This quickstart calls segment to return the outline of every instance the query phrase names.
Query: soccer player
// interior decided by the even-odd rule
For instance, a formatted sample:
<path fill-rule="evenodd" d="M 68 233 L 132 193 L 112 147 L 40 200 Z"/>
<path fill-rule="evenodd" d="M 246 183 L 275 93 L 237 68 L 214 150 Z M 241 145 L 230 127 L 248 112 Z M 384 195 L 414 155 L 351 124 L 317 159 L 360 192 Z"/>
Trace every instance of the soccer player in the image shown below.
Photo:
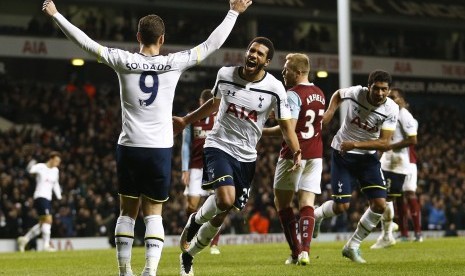
<path fill-rule="evenodd" d="M 381 221 L 382 231 L 376 243 L 371 246 L 372 249 L 377 249 L 389 247 L 396 243 L 393 233 L 394 206 L 393 201 L 395 201 L 399 218 L 399 224 L 402 236 L 408 237 L 407 215 L 404 209 L 404 195 L 409 204 L 415 229 L 415 237 L 417 241 L 421 241 L 420 207 L 416 195 L 416 167 L 414 162 L 415 172 L 412 172 L 412 162 L 411 148 L 417 144 L 417 137 L 418 123 L 408 110 L 408 104 L 405 99 L 403 91 L 397 88 L 392 88 L 389 97 L 398 104 L 400 109 L 396 129 L 393 135 L 389 150 L 383 153 L 380 160 L 382 169 L 387 183 L 388 191 L 387 189 L 388 199 L 385 212 Z"/>
<path fill-rule="evenodd" d="M 369 207 L 362 216 L 354 233 L 343 248 L 342 255 L 357 263 L 366 263 L 360 253 L 360 244 L 367 237 L 380 221 L 384 212 L 386 203 L 386 186 L 376 151 L 386 151 L 389 147 L 390 142 L 396 126 L 399 110 L 399 106 L 391 99 L 387 97 L 392 79 L 389 73 L 381 70 L 375 70 L 368 76 L 368 87 L 356 86 L 337 90 L 332 96 L 327 110 L 323 116 L 323 126 L 327 125 L 333 117 L 335 112 L 343 101 L 347 101 L 347 112 L 340 127 L 331 144 L 332 149 L 331 166 L 331 184 L 333 192 L 333 199 L 325 202 L 315 210 L 315 224 L 314 237 L 318 236 L 320 223 L 323 219 L 335 216 L 348 210 L 350 203 L 351 195 L 357 180 L 361 190 L 367 197 L 369 201 Z"/>
<path fill-rule="evenodd" d="M 52 0 L 46 0 L 43 5 L 44 11 L 51 16 L 68 38 L 98 60 L 114 69 L 119 78 L 122 115 L 122 130 L 119 137 L 116 155 L 118 182 L 118 190 L 120 197 L 120 211 L 115 230 L 115 239 L 119 271 L 120 275 L 133 275 L 131 267 L 131 254 L 134 237 L 134 224 L 140 208 L 143 214 L 146 230 L 145 234 L 146 262 L 142 275 L 155 275 L 161 255 L 164 239 L 164 231 L 161 214 L 163 202 L 168 201 L 171 178 L 171 163 L 173 140 L 172 117 L 172 107 L 176 84 L 184 71 L 200 62 L 220 47 L 228 37 L 239 14 L 245 11 L 251 4 L 252 0 L 229 0 L 230 9 L 222 23 L 215 29 L 206 41 L 188 50 L 161 56 L 160 50 L 165 41 L 165 27 L 162 19 L 156 15 L 147 15 L 139 20 L 137 38 L 140 45 L 140 51 L 136 53 L 105 47 L 94 41 L 63 17 L 57 10 Z"/>
<path fill-rule="evenodd" d="M 203 147 L 206 136 L 211 130 L 216 116 L 216 111 L 205 118 L 191 124 L 184 129 L 182 139 L 182 150 L 181 154 L 182 164 L 182 183 L 186 185 L 185 194 L 187 197 L 187 206 L 186 215 L 188 217 L 200 207 L 200 202 L 202 197 L 207 197 L 210 193 L 207 191 L 202 189 L 203 163 Z M 213 239 L 210 244 L 210 253 L 214 255 L 220 254 L 220 251 L 218 247 L 219 236 L 219 232 Z M 201 92 L 199 100 L 199 106 L 203 105 L 206 101 L 213 97 L 210 89 L 206 89 Z"/>
<path fill-rule="evenodd" d="M 218 111 L 217 119 L 211 132 L 207 135 L 204 147 L 205 162 L 204 167 L 204 189 L 215 189 L 215 194 L 208 197 L 199 210 L 190 216 L 181 235 L 180 247 L 183 252 L 180 256 L 181 275 L 193 275 L 193 257 L 206 247 L 219 230 L 225 217 L 232 208 L 240 210 L 246 205 L 249 195 L 251 182 L 255 172 L 255 165 L 257 156 L 256 145 L 261 136 L 263 127 L 273 108 L 282 131 L 283 136 L 293 155 L 293 165 L 289 170 L 296 170 L 300 165 L 301 153 L 297 137 L 290 121 L 291 116 L 285 89 L 281 82 L 265 70 L 273 58 L 274 52 L 273 42 L 264 37 L 256 37 L 249 44 L 246 51 L 243 66 L 223 67 L 219 70 L 213 91 L 213 97 L 198 109 L 182 118 L 174 117 L 175 133 L 186 125 L 204 118 L 213 112 Z"/>
<path fill-rule="evenodd" d="M 292 154 L 287 144 L 283 142 L 275 172 L 274 187 L 275 203 L 286 239 L 291 250 L 291 254 L 284 264 L 295 264 L 306 265 L 310 263 L 309 255 L 315 220 L 314 215 L 314 206 L 315 194 L 321 194 L 320 184 L 323 165 L 323 146 L 321 129 L 322 119 L 325 108 L 325 96 L 319 87 L 309 82 L 308 77 L 310 70 L 310 63 L 307 55 L 299 53 L 287 54 L 285 64 L 282 73 L 285 85 L 292 88 L 287 91 L 292 116 L 291 123 L 297 135 L 302 153 L 301 169 L 296 172 L 288 171 L 293 165 Z M 291 205 L 293 200 L 294 194 L 298 196 L 299 220 L 298 222 Z M 279 126 L 271 128 L 265 128 L 262 135 L 280 135 Z M 297 236 L 296 228 L 300 234 L 300 242 Z"/>
<path fill-rule="evenodd" d="M 30 240 L 41 234 L 42 234 L 43 244 L 43 251 L 55 251 L 55 249 L 50 246 L 50 238 L 53 219 L 51 212 L 51 206 L 52 194 L 53 192 L 58 200 L 62 199 L 61 190 L 59 183 L 59 171 L 58 167 L 61 162 L 60 152 L 52 151 L 49 155 L 48 161 L 45 163 L 38 163 L 34 160 L 30 161 L 27 167 L 28 173 L 36 175 L 36 187 L 33 195 L 35 207 L 39 216 L 39 223 L 35 225 L 23 236 L 17 238 L 19 252 L 24 252 L 26 246 Z"/>

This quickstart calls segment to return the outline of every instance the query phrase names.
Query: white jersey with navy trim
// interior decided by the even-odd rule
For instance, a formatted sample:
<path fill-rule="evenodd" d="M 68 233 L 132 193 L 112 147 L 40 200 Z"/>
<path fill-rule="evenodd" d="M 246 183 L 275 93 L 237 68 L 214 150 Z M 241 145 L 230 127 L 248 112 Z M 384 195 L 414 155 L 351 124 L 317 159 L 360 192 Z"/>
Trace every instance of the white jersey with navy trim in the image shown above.
<path fill-rule="evenodd" d="M 180 76 L 184 71 L 200 62 L 220 47 L 225 41 L 232 29 L 238 16 L 237 12 L 230 10 L 223 21 L 212 33 L 206 41 L 189 50 L 166 55 L 146 56 L 140 53 L 131 53 L 127 51 L 102 46 L 91 39 L 84 33 L 73 25 L 60 14 L 56 13 L 53 18 L 67 37 L 77 44 L 84 50 L 96 56 L 98 61 L 106 64 L 115 70 L 119 79 L 122 114 L 122 130 L 117 143 L 125 146 L 155 148 L 168 148 L 173 146 L 172 105 L 176 86 Z"/>
<path fill-rule="evenodd" d="M 52 190 L 58 199 L 62 198 L 61 194 L 61 190 L 59 184 L 59 169 L 55 167 L 50 169 L 45 163 L 37 163 L 30 168 L 29 173 L 36 175 L 36 186 L 33 197 L 35 199 L 40 198 L 44 198 L 48 200 L 52 200 Z"/>
<path fill-rule="evenodd" d="M 381 129 L 390 130 L 394 131 L 396 127 L 397 119 L 399 111 L 399 107 L 391 98 L 386 98 L 385 102 L 379 106 L 373 106 L 368 101 L 368 88 L 360 86 L 355 86 L 347 88 L 341 89 L 339 91 L 342 100 L 348 102 L 347 109 L 347 113 L 338 132 L 334 137 L 331 144 L 332 148 L 337 150 L 341 150 L 341 143 L 344 141 L 351 141 L 358 142 L 378 139 L 380 135 Z M 375 150 L 352 149 L 349 153 L 364 154 L 374 154 Z"/>
<path fill-rule="evenodd" d="M 204 147 L 211 147 L 218 148 L 242 162 L 250 162 L 255 161 L 257 157 L 256 146 L 262 134 L 263 127 L 271 112 L 274 108 L 277 120 L 290 119 L 291 115 L 286 92 L 283 84 L 267 71 L 261 80 L 254 82 L 250 82 L 242 78 L 239 74 L 240 67 L 222 67 L 218 72 L 215 86 L 212 91 L 214 98 L 221 99 L 216 121 L 211 132 L 207 137 Z"/>
<path fill-rule="evenodd" d="M 410 163 L 409 146 L 403 148 L 384 152 L 380 160 L 381 162 L 381 167 L 383 170 L 390 171 L 401 174 L 408 174 L 410 171 Z M 399 118 L 398 116 L 397 126 L 392 138 L 391 144 L 399 142 L 411 136 L 416 136 L 418 129 L 418 122 L 406 108 L 401 108 L 399 112 Z"/>

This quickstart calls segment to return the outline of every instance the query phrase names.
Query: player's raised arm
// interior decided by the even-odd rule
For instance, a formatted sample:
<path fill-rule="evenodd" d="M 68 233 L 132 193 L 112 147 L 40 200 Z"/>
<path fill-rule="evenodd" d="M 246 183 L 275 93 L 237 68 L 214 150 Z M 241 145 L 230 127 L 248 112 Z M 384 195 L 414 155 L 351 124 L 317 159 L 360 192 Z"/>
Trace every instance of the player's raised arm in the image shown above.
<path fill-rule="evenodd" d="M 222 22 L 210 35 L 206 41 L 200 44 L 194 48 L 199 58 L 198 62 L 204 59 L 209 55 L 222 46 L 231 32 L 233 28 L 237 18 L 239 14 L 243 12 L 252 4 L 252 0 L 230 0 L 230 9 L 224 20 Z"/>
<path fill-rule="evenodd" d="M 48 15 L 52 17 L 56 23 L 67 37 L 82 48 L 82 49 L 91 54 L 97 56 L 102 46 L 90 38 L 83 32 L 78 28 L 71 23 L 62 15 L 58 11 L 53 1 L 49 0 L 44 0 L 42 10 Z"/>

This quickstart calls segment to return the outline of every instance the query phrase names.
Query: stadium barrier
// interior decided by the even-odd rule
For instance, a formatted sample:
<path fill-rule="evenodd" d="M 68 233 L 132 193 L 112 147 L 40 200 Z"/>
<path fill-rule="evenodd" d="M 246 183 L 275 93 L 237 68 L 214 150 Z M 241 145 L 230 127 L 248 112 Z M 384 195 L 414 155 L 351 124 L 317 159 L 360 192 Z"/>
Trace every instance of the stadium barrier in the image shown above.
<path fill-rule="evenodd" d="M 59 251 L 78 250 L 88 250 L 107 249 L 112 248 L 107 237 L 90 237 L 86 238 L 51 238 L 51 246 Z M 276 234 L 240 234 L 242 235 L 228 234 L 222 235 L 221 234 L 219 244 L 222 245 L 255 244 L 266 243 L 286 243 L 285 238 L 283 234 L 278 233 Z M 313 239 L 311 243 L 342 241 L 347 241 L 352 234 L 352 232 L 344 232 L 342 233 L 321 233 L 317 239 Z M 0 239 L 0 253 L 12 252 L 17 251 L 17 247 L 16 240 L 12 239 Z M 179 236 L 165 236 L 165 247 L 179 246 Z M 424 231 L 423 235 L 425 239 L 438 238 L 444 237 L 444 231 Z M 380 232 L 374 232 L 368 236 L 366 240 L 376 240 Z M 42 242 L 40 238 L 37 243 L 38 251 L 42 250 Z M 465 230 L 459 230 L 457 235 L 464 237 L 465 235 Z"/>

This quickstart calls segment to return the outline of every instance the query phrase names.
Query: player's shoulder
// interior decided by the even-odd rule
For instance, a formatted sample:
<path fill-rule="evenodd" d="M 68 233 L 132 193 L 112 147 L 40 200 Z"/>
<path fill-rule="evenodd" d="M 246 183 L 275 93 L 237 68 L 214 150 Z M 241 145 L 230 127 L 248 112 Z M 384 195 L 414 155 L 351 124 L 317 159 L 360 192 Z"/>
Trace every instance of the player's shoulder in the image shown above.
<path fill-rule="evenodd" d="M 384 105 L 383 105 L 387 112 L 392 113 L 400 114 L 399 113 L 399 106 L 390 98 L 386 98 Z"/>
<path fill-rule="evenodd" d="M 273 91 L 281 93 L 286 93 L 286 90 L 282 82 L 275 77 L 275 76 L 268 72 L 266 72 L 266 74 L 263 80 L 261 81 L 267 86 L 268 86 L 271 91 Z"/>

